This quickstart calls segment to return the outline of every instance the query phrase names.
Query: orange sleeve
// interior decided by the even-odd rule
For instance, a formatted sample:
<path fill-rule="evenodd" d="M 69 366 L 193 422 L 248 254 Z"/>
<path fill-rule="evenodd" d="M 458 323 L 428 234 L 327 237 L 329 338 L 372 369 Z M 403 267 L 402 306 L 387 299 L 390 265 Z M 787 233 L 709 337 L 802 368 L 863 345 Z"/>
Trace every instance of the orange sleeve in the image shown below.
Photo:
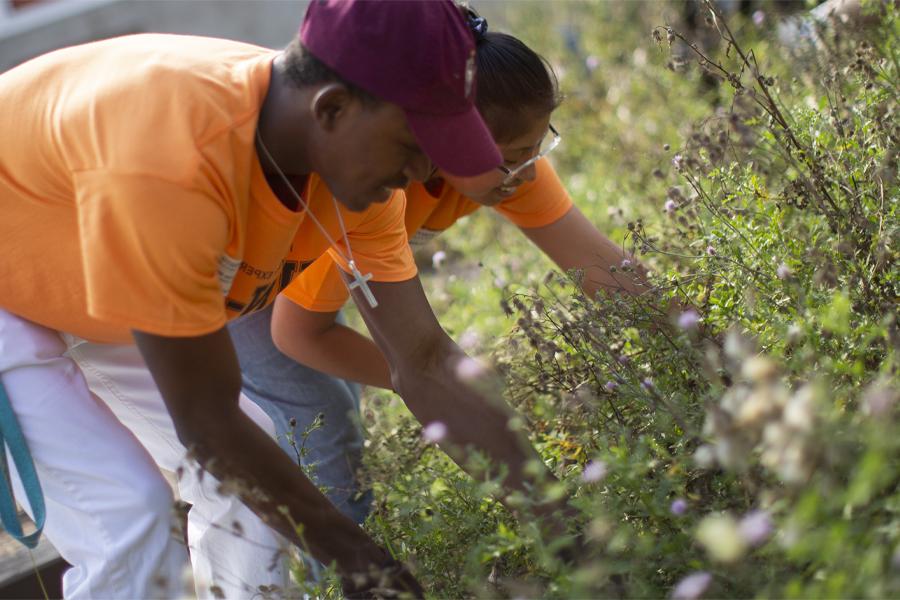
<path fill-rule="evenodd" d="M 337 239 L 335 246 L 328 250 L 328 255 L 346 272 L 351 272 L 344 257 L 353 257 L 360 272 L 364 274 L 371 273 L 373 281 L 388 282 L 406 281 L 412 278 L 418 273 L 408 241 L 404 217 L 406 199 L 403 191 L 397 190 L 388 202 L 371 206 L 367 212 L 366 217 L 358 226 L 348 233 L 349 251 L 343 238 Z"/>
<path fill-rule="evenodd" d="M 282 294 L 298 305 L 315 312 L 334 312 L 340 309 L 346 302 L 349 297 L 349 292 L 343 280 L 339 269 L 329 254 L 324 254 L 305 269 L 283 290 Z"/>
<path fill-rule="evenodd" d="M 209 333 L 223 327 L 226 317 L 218 269 L 229 236 L 229 220 L 224 210 L 215 200 L 199 191 L 187 189 L 182 185 L 147 176 L 118 174 L 107 171 L 83 171 L 75 174 L 77 217 L 88 312 L 92 318 L 120 326 L 165 336 L 191 336 Z"/>
<path fill-rule="evenodd" d="M 495 209 L 514 224 L 523 228 L 532 228 L 541 227 L 551 224 L 559 219 L 569 211 L 573 205 L 572 201 L 551 164 L 546 158 L 542 158 L 536 164 L 537 171 L 535 180 L 521 185 L 514 195 L 497 205 Z"/>
<path fill-rule="evenodd" d="M 385 282 L 406 281 L 416 276 L 417 270 L 408 241 L 404 217 L 406 202 L 404 192 L 397 190 L 387 203 L 372 206 L 367 210 L 365 219 L 347 235 L 353 258 L 361 274 L 372 274 L 372 281 Z M 343 239 L 339 238 L 336 244 L 293 280 L 283 292 L 289 299 L 309 310 L 320 312 L 336 311 L 345 303 L 349 293 L 337 267 L 348 273 L 350 269 L 344 257 L 350 255 Z"/>

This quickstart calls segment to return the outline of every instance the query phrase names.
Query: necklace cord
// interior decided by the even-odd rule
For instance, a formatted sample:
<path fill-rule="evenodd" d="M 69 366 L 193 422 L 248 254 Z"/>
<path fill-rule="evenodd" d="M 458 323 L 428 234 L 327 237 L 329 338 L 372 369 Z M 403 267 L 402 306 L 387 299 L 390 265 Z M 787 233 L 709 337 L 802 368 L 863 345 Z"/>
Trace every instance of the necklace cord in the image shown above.
<path fill-rule="evenodd" d="M 352 251 L 342 217 L 334 195 L 332 195 L 332 199 L 346 246 L 348 255 L 346 257 L 337 246 L 336 241 L 331 237 L 326 229 L 316 217 L 305 200 L 296 190 L 273 157 L 263 141 L 258 129 L 256 130 L 256 138 L 267 159 L 274 167 L 280 178 L 285 184 L 309 217 L 319 229 L 325 238 L 338 253 L 345 260 L 349 263 L 354 263 L 353 258 Z"/>
<path fill-rule="evenodd" d="M 366 283 L 373 276 L 369 274 L 364 276 L 360 273 L 354 261 L 348 236 L 341 213 L 335 197 L 332 193 L 332 200 L 347 250 L 347 256 L 342 252 L 335 241 L 310 209 L 308 204 L 296 190 L 273 157 L 263 141 L 260 132 L 256 129 L 256 138 L 267 159 L 271 162 L 279 176 L 294 196 L 300 205 L 318 228 L 334 250 L 347 262 L 354 279 L 354 283 L 347 285 L 351 292 L 354 287 L 359 287 L 361 291 L 372 308 L 378 307 L 378 303 L 373 294 Z"/>

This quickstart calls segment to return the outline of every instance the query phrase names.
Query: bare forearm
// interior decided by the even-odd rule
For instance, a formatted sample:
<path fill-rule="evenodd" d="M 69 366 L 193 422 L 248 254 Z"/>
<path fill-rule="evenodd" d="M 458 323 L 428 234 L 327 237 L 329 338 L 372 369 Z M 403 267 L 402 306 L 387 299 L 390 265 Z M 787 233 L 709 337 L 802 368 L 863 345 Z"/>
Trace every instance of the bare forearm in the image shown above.
<path fill-rule="evenodd" d="M 503 484 L 508 488 L 525 491 L 532 478 L 526 475 L 526 466 L 529 461 L 540 461 L 539 456 L 521 435 L 509 427 L 514 413 L 499 399 L 489 398 L 479 393 L 459 377 L 460 361 L 472 361 L 462 353 L 450 352 L 426 367 L 412 370 L 414 376 L 405 376 L 401 370 L 395 380 L 398 390 L 410 410 L 421 423 L 441 422 L 447 427 L 447 436 L 441 445 L 466 470 L 466 459 L 469 449 L 484 452 L 495 466 L 506 465 L 507 471 Z"/>
<path fill-rule="evenodd" d="M 579 269 L 583 270 L 582 288 L 591 298 L 599 291 L 606 293 L 622 293 L 636 295 L 648 290 L 646 270 L 636 258 L 625 251 L 621 245 L 615 243 L 598 230 L 581 212 L 577 207 L 573 206 L 565 215 L 552 224 L 535 228 L 522 228 L 523 233 L 549 256 L 562 270 Z"/>
<path fill-rule="evenodd" d="M 224 483 L 232 483 L 241 497 L 257 514 L 290 540 L 308 548 L 315 557 L 326 563 L 335 560 L 343 573 L 362 570 L 369 564 L 382 562 L 383 552 L 352 521 L 342 515 L 287 456 L 239 407 L 238 399 L 241 387 L 240 369 L 227 330 L 223 328 L 206 335 L 188 338 L 172 338 L 136 331 L 133 335 L 171 415 L 179 440 L 192 451 L 203 467 Z M 304 525 L 302 541 L 293 524 Z M 287 509 L 286 515 L 281 512 L 281 506 Z"/>
<path fill-rule="evenodd" d="M 391 390 L 390 370 L 387 362 L 375 343 L 370 339 L 350 328 L 335 323 L 332 327 L 312 338 L 294 335 L 290 332 L 281 332 L 274 337 L 276 345 L 282 352 L 302 364 L 337 377 Z"/>
<path fill-rule="evenodd" d="M 593 297 L 599 290 L 608 293 L 624 293 L 635 295 L 645 292 L 648 288 L 647 271 L 636 258 L 626 252 L 619 246 L 605 237 L 601 242 L 596 244 L 597 260 L 583 268 L 583 278 L 581 287 L 588 296 Z"/>

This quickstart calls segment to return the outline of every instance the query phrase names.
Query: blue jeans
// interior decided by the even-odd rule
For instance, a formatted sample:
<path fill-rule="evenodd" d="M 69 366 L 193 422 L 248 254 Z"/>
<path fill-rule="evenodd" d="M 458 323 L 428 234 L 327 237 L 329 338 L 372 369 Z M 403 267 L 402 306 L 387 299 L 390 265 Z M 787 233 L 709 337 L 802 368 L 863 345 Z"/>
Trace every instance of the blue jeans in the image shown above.
<path fill-rule="evenodd" d="M 300 460 L 304 467 L 312 469 L 315 482 L 326 489 L 326 495 L 342 513 L 361 524 L 369 513 L 372 498 L 370 490 L 361 490 L 356 476 L 361 463 L 363 433 L 359 424 L 359 393 L 357 385 L 325 374 L 302 365 L 280 352 L 273 343 L 270 330 L 273 306 L 233 321 L 228 326 L 242 368 L 243 392 L 267 413 L 274 422 L 280 446 L 296 461 L 297 453 L 289 442 L 291 434 L 290 419 L 295 418 L 294 437 L 297 448 L 303 446 L 302 434 L 320 413 L 324 415 L 324 425 L 310 433 L 305 445 L 308 451 Z"/>

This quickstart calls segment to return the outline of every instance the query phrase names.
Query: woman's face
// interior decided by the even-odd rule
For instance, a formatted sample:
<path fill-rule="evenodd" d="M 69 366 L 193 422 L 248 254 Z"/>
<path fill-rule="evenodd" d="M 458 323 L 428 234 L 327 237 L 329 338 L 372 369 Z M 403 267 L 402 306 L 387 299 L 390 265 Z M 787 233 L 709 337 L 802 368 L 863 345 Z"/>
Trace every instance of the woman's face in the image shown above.
<path fill-rule="evenodd" d="M 454 189 L 478 203 L 487 206 L 493 206 L 514 194 L 517 188 L 525 182 L 534 180 L 537 171 L 534 164 L 517 174 L 516 178 L 504 185 L 505 174 L 498 169 L 478 176 L 465 178 L 438 172 Z M 504 160 L 504 166 L 511 171 L 533 157 L 539 152 L 541 144 L 549 133 L 550 114 L 532 119 L 526 131 L 510 141 L 498 145 Z"/>

